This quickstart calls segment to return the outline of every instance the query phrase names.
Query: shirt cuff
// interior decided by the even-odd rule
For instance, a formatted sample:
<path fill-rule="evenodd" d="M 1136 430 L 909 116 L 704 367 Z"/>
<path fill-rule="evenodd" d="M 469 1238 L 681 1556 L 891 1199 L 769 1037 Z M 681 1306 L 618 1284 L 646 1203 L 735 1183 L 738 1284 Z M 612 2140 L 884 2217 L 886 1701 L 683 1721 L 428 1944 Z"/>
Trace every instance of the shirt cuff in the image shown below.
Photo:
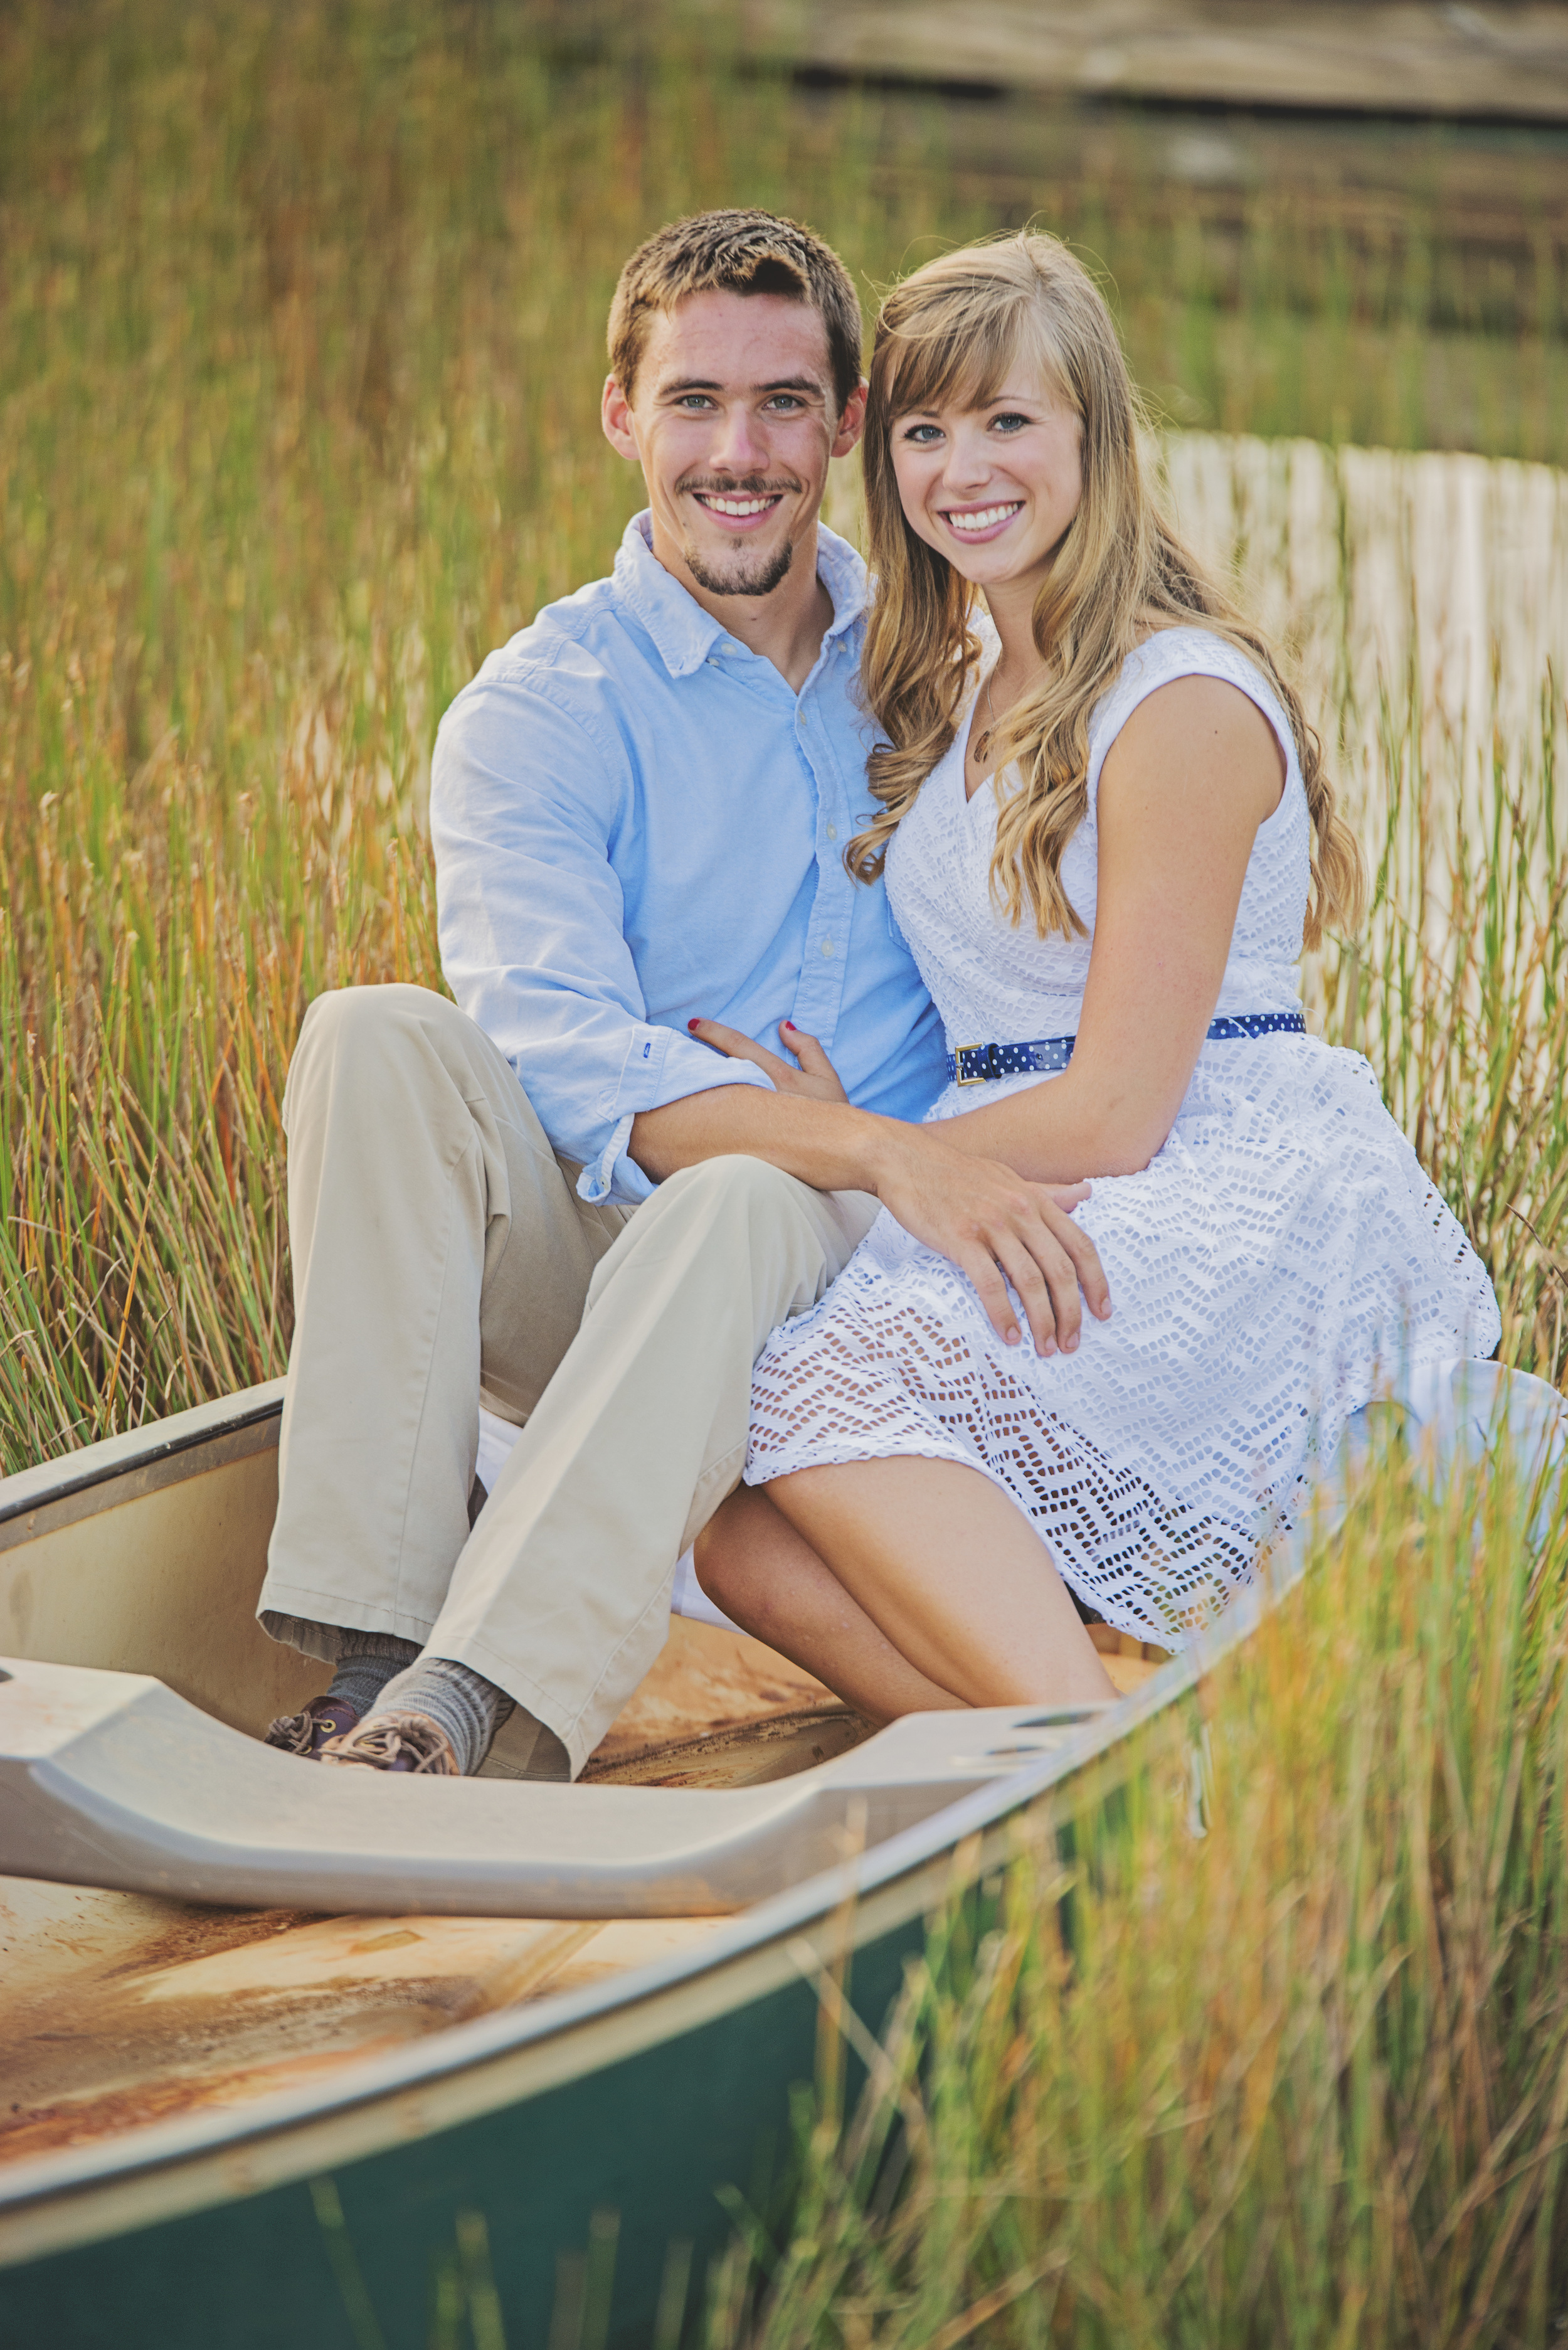
<path fill-rule="evenodd" d="M 585 1202 L 635 1205 L 650 1197 L 656 1185 L 628 1154 L 627 1148 L 635 1117 L 643 1109 L 653 1109 L 706 1090 L 740 1084 L 774 1090 L 771 1078 L 751 1063 L 717 1056 L 705 1047 L 692 1047 L 685 1038 L 668 1038 L 675 1046 L 672 1067 L 665 1066 L 666 1052 L 661 1048 L 655 1067 L 637 1070 L 637 1077 L 620 1087 L 620 1115 L 597 1159 L 581 1169 L 576 1191 Z M 647 1095 L 628 1111 L 623 1107 L 628 1090 Z"/>
<path fill-rule="evenodd" d="M 649 1178 L 625 1155 L 636 1113 L 628 1113 L 616 1125 L 597 1161 L 581 1168 L 576 1187 L 577 1195 L 589 1204 L 634 1203 L 650 1196 L 653 1187 Z"/>

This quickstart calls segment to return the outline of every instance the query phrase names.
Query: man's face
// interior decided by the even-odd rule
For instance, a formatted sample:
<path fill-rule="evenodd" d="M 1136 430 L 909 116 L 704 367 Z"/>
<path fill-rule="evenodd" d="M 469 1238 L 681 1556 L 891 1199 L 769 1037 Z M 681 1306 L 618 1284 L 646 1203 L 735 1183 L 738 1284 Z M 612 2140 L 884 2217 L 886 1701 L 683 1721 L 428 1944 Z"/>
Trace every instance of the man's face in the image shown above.
<path fill-rule="evenodd" d="M 667 567 L 713 596 L 766 597 L 788 576 L 797 546 L 811 542 L 832 456 L 847 454 L 859 436 L 864 412 L 863 390 L 837 414 L 824 320 L 814 307 L 784 296 L 711 291 L 690 296 L 652 323 L 629 402 L 612 376 L 605 387 L 603 422 L 613 447 L 641 464 L 651 508 L 654 553 Z"/>

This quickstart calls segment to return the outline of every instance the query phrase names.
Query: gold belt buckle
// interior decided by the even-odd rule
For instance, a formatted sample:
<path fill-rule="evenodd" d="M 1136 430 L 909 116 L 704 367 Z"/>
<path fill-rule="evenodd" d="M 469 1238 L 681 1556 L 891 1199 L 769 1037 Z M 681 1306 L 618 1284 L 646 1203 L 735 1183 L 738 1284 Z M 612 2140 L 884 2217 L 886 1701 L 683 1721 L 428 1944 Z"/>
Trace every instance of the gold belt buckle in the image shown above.
<path fill-rule="evenodd" d="M 983 1051 L 983 1044 L 978 1043 L 960 1048 L 955 1056 L 955 1083 L 961 1087 L 986 1081 L 983 1068 L 966 1076 L 962 1072 L 962 1059 L 965 1054 L 974 1055 Z"/>

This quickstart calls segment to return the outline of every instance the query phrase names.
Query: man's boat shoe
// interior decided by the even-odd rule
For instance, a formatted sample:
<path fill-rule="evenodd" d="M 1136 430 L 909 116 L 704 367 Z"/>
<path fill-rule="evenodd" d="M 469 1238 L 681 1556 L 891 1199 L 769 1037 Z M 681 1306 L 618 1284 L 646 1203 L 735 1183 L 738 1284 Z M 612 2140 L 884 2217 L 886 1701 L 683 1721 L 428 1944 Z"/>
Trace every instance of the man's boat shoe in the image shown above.
<path fill-rule="evenodd" d="M 345 1699 L 321 1695 L 310 1700 L 299 1712 L 274 1719 L 265 1736 L 265 1744 L 309 1759 L 319 1759 L 327 1742 L 349 1732 L 360 1719 L 358 1711 Z"/>
<path fill-rule="evenodd" d="M 324 1744 L 318 1759 L 327 1763 L 358 1764 L 383 1771 L 454 1776 L 462 1775 L 451 1743 L 439 1725 L 421 1713 L 376 1713 Z"/>

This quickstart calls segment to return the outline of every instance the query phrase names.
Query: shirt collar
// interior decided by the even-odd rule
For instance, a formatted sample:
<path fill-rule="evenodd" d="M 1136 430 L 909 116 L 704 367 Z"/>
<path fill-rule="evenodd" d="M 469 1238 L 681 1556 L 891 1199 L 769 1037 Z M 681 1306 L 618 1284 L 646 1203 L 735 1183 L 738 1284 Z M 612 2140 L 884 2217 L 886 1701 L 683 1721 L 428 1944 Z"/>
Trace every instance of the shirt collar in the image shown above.
<path fill-rule="evenodd" d="M 615 560 L 615 588 L 648 632 L 672 678 L 694 673 L 727 632 L 657 560 L 651 550 L 650 515 L 646 510 L 628 522 Z M 817 573 L 834 603 L 834 619 L 825 635 L 825 643 L 847 632 L 862 618 L 867 599 L 867 568 L 856 549 L 818 521 Z"/>

